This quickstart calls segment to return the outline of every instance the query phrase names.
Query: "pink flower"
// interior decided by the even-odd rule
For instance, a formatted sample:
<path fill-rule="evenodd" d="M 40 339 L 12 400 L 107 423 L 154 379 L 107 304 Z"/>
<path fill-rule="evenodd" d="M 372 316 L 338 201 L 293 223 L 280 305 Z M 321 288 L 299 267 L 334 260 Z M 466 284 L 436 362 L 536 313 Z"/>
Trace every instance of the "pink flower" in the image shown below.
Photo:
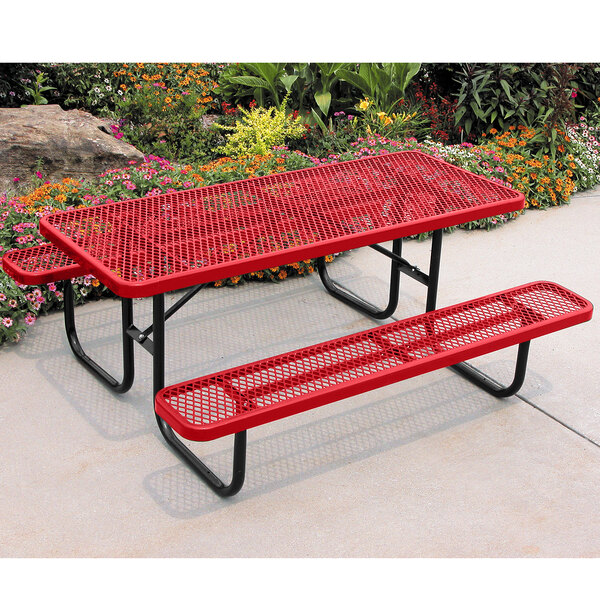
<path fill-rule="evenodd" d="M 5 328 L 9 328 L 13 325 L 13 321 L 11 318 L 7 317 L 3 319 L 2 320 L 2 324 L 3 324 Z"/>
<path fill-rule="evenodd" d="M 25 317 L 24 320 L 27 325 L 30 326 L 36 321 L 36 318 L 34 314 L 28 312 Z"/>
<path fill-rule="evenodd" d="M 42 179 L 42 177 L 43 177 L 41 172 L 40 171 L 36 171 L 35 175 L 39 178 Z"/>
<path fill-rule="evenodd" d="M 18 181 L 19 183 L 20 179 L 19 177 L 15 177 L 13 180 L 13 182 L 17 183 Z"/>
<path fill-rule="evenodd" d="M 571 94 L 571 98 L 576 98 L 577 96 L 577 91 L 575 90 L 573 90 Z"/>

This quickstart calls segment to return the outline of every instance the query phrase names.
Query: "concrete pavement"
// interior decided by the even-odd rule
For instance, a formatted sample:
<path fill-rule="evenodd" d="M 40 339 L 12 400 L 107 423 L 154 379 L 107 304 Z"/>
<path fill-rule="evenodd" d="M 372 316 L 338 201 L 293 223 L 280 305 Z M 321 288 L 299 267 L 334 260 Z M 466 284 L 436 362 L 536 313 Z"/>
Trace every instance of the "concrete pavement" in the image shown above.
<path fill-rule="evenodd" d="M 444 237 L 438 303 L 440 307 L 534 280 L 551 279 L 587 297 L 597 307 L 593 321 L 532 341 L 527 379 L 519 395 L 499 402 L 446 369 L 249 431 L 247 478 L 241 493 L 229 500 L 218 499 L 171 453 L 158 431 L 151 407 L 151 358 L 136 347 L 136 382 L 129 393 L 116 397 L 82 369 L 69 352 L 60 313 L 40 318 L 21 344 L 0 348 L 0 426 L 2 433 L 0 469 L 0 557 L 600 557 L 600 333 L 599 324 L 600 188 L 574 196 L 570 205 L 544 212 L 532 211 L 494 231 L 457 231 Z M 204 291 L 167 322 L 167 384 L 373 326 L 373 322 L 325 294 L 316 275 L 307 278 Z M 119 373 L 119 303 L 104 299 L 76 309 L 80 338 L 90 354 Z M 354 251 L 331 264 L 331 275 L 366 298 L 384 301 L 388 259 L 367 248 Z M 194 447 L 224 479 L 230 471 L 231 438 Z M 500 381 L 511 379 L 515 349 L 507 349 L 472 361 Z M 423 311 L 424 290 L 405 277 L 396 319 Z M 409 241 L 404 248 L 406 258 L 427 271 L 430 242 Z M 136 322 L 149 322 L 150 302 L 135 301 Z"/>

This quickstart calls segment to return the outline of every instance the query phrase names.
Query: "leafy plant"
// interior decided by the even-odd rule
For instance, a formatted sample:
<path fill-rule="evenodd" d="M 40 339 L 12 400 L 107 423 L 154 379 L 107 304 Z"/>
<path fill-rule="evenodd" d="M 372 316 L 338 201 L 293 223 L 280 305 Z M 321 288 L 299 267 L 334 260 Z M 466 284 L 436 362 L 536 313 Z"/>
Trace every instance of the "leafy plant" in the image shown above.
<path fill-rule="evenodd" d="M 411 80 L 418 72 L 420 68 L 420 63 L 360 63 L 358 72 L 342 68 L 338 70 L 337 74 L 340 79 L 347 82 L 360 91 L 364 95 L 372 100 L 378 110 L 389 114 L 393 112 L 397 104 L 404 98 L 407 87 Z"/>
<path fill-rule="evenodd" d="M 232 66 L 223 73 L 221 81 L 227 97 L 228 86 L 242 87 L 248 95 L 252 95 L 261 107 L 266 106 L 269 100 L 278 108 L 280 107 L 284 96 L 291 91 L 291 87 L 298 77 L 298 74 L 287 74 L 284 63 L 240 63 Z"/>
<path fill-rule="evenodd" d="M 519 65 L 515 64 L 475 63 L 462 65 L 456 79 L 460 86 L 457 95 L 457 107 L 455 115 L 455 124 L 463 128 L 468 137 L 471 133 L 476 138 L 493 126 L 505 131 L 510 125 L 521 125 L 531 128 L 540 128 L 546 126 L 549 138 L 545 139 L 541 131 L 536 141 L 543 142 L 543 151 L 546 152 L 556 141 L 555 129 L 574 117 L 576 108 L 577 86 L 575 79 L 578 69 L 577 65 L 561 64 L 531 64 Z"/>
<path fill-rule="evenodd" d="M 381 110 L 368 98 L 364 98 L 355 106 L 360 115 L 359 118 L 352 120 L 358 133 L 363 133 L 367 135 L 379 134 L 389 139 L 401 139 L 405 137 L 409 137 L 423 122 L 416 110 L 411 111 L 407 110 L 400 110 L 389 114 Z"/>
<path fill-rule="evenodd" d="M 32 85 L 36 78 L 36 74 L 42 73 L 42 65 L 35 63 L 0 63 L 0 107 L 18 107 L 24 104 L 31 102 L 31 96 L 26 93 L 26 87 Z"/>
<path fill-rule="evenodd" d="M 222 150 L 225 155 L 237 157 L 252 154 L 264 155 L 270 152 L 273 146 L 281 145 L 289 138 L 297 138 L 302 136 L 305 130 L 303 125 L 291 115 L 286 114 L 285 109 L 289 96 L 285 96 L 279 108 L 272 107 L 268 109 L 259 107 L 249 110 L 241 109 L 242 117 L 234 126 L 216 125 L 218 128 L 231 131 Z"/>
<path fill-rule="evenodd" d="M 46 85 L 47 77 L 44 73 L 38 72 L 32 86 L 23 86 L 27 96 L 30 96 L 34 105 L 41 105 L 48 104 L 48 100 L 44 97 L 44 93 L 51 90 L 55 90 L 56 88 L 52 86 Z"/>
<path fill-rule="evenodd" d="M 114 63 L 50 63 L 43 66 L 49 77 L 57 88 L 57 93 L 55 101 L 65 108 L 78 108 L 88 110 L 95 114 L 106 114 L 114 109 L 116 103 L 123 93 L 120 86 L 126 84 L 127 79 L 126 74 L 117 75 L 116 72 L 121 65 Z"/>
<path fill-rule="evenodd" d="M 220 81 L 222 95 L 236 103 L 248 104 L 248 99 L 252 98 L 261 108 L 273 105 L 279 108 L 285 95 L 289 95 L 291 102 L 304 122 L 310 125 L 318 125 L 324 133 L 331 128 L 332 113 L 351 105 L 352 101 L 344 96 L 347 86 L 340 80 L 339 71 L 349 67 L 349 63 L 237 63 L 230 66 L 224 71 Z"/>

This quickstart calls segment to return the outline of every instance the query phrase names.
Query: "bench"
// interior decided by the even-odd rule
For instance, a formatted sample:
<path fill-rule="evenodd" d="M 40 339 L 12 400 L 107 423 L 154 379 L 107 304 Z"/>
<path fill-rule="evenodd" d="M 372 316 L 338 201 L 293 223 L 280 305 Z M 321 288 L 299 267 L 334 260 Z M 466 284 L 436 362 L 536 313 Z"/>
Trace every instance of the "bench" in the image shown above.
<path fill-rule="evenodd" d="M 47 243 L 36 246 L 11 250 L 5 253 L 2 259 L 2 269 L 17 282 L 23 285 L 40 285 L 84 276 L 87 272 L 84 268 L 74 261 L 52 243 Z"/>
<path fill-rule="evenodd" d="M 246 430 L 270 422 L 445 367 L 456 366 L 459 372 L 498 397 L 516 393 L 524 378 L 528 348 L 531 339 L 563 329 L 591 319 L 593 307 L 587 300 L 557 284 L 549 282 L 535 282 L 466 302 L 428 312 L 361 332 L 166 387 L 155 395 L 155 410 L 159 425 L 188 462 L 214 491 L 222 496 L 232 495 L 241 489 L 244 478 Z M 226 485 L 180 441 L 173 431 L 190 441 L 208 441 L 235 433 L 234 468 L 231 484 Z M 462 361 L 518 344 L 519 348 L 515 378 L 510 386 L 502 388 Z"/>

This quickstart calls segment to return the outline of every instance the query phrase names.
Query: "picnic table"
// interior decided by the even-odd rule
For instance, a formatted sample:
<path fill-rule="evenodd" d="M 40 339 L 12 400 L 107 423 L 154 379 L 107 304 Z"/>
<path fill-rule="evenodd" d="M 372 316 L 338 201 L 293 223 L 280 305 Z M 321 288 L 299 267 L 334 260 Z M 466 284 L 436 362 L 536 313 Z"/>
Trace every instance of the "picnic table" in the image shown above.
<path fill-rule="evenodd" d="M 4 267 L 17 281 L 35 283 L 62 278 L 65 288 L 65 322 L 68 339 L 77 358 L 97 377 L 117 392 L 125 392 L 133 385 L 135 342 L 153 355 L 153 403 L 159 428 L 168 443 L 218 495 L 236 494 L 244 482 L 246 429 L 448 365 L 496 396 L 514 394 L 524 379 L 530 339 L 591 318 L 591 303 L 556 283 L 538 282 L 436 310 L 443 228 L 523 209 L 525 196 L 517 191 L 420 152 L 404 151 L 378 156 L 57 213 L 42 218 L 39 232 L 51 243 L 5 255 Z M 319 274 L 328 293 L 375 319 L 385 320 L 398 308 L 400 275 L 404 273 L 428 287 L 424 314 L 246 365 L 165 388 L 165 321 L 210 282 L 312 258 L 318 259 Z M 122 299 L 123 377 L 119 382 L 86 354 L 77 337 L 70 277 L 90 272 Z M 389 301 L 382 310 L 342 288 L 328 275 L 325 256 L 367 246 L 391 258 Z M 235 433 L 232 482 L 226 486 L 174 433 L 191 440 L 208 440 Z M 518 343 L 519 351 L 513 383 L 502 388 L 463 361 L 474 356 Z M 425 273 L 402 257 L 402 238 L 433 231 L 429 271 Z M 134 325 L 132 298 L 153 297 L 152 323 L 143 330 Z M 185 290 L 180 299 L 165 312 L 164 293 Z M 380 244 L 392 241 L 391 250 Z"/>

